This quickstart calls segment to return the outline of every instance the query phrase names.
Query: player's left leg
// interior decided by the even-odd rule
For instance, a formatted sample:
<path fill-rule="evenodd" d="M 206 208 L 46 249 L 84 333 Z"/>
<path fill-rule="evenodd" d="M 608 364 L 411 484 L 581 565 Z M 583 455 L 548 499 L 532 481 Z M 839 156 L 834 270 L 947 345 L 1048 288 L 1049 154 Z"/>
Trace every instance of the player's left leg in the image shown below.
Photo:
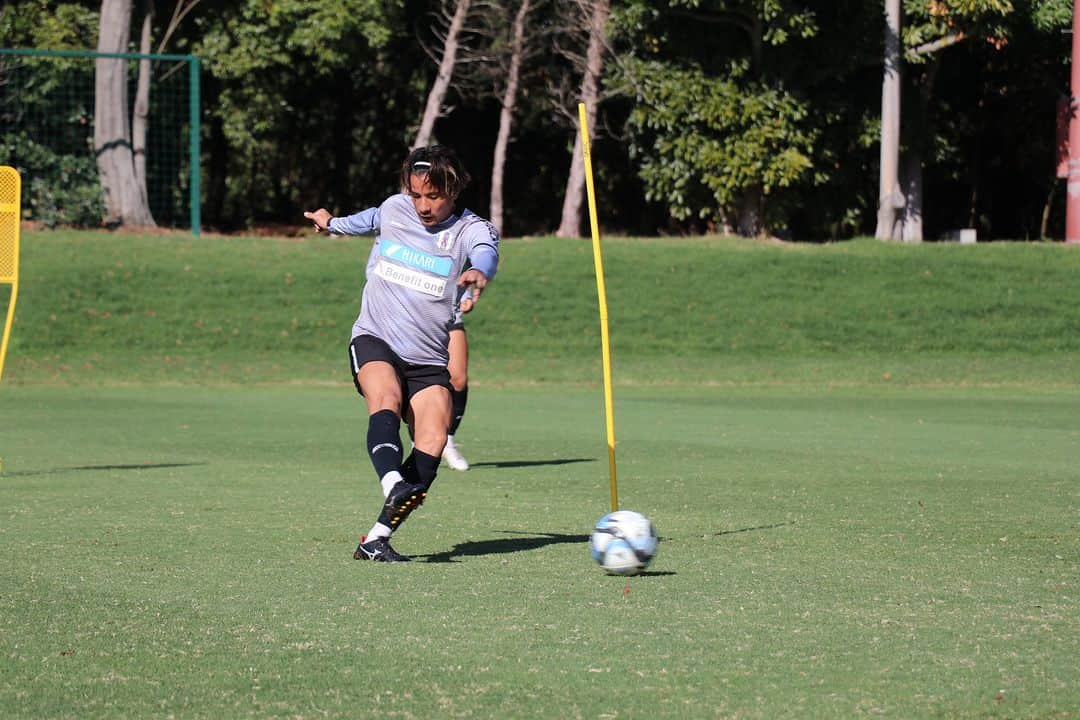
<path fill-rule="evenodd" d="M 418 482 L 429 488 L 436 476 L 440 457 L 447 441 L 447 431 L 451 418 L 451 401 L 449 389 L 444 386 L 432 385 L 412 395 L 409 402 L 413 415 L 415 435 L 413 453 L 413 471 Z"/>
<path fill-rule="evenodd" d="M 428 491 L 436 476 L 441 453 L 445 444 L 451 406 L 448 374 L 445 368 L 432 366 L 410 366 L 405 372 L 408 399 L 406 401 L 414 434 L 413 451 L 403 464 L 404 480 L 398 483 L 390 490 L 376 526 L 395 531 L 415 509 L 424 502 Z"/>
<path fill-rule="evenodd" d="M 455 441 L 455 434 L 464 416 L 468 397 L 468 346 L 466 333 L 463 325 L 458 324 L 451 329 L 449 343 L 449 357 L 448 370 L 450 374 L 452 411 L 446 443 L 441 456 L 452 469 L 464 472 L 470 468 Z"/>

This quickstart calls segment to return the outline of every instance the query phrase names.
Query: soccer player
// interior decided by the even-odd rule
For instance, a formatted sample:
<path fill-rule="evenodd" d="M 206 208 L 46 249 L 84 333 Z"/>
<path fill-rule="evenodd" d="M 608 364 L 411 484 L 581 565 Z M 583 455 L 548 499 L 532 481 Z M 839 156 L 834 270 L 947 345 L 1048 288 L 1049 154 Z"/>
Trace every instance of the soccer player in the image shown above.
<path fill-rule="evenodd" d="M 449 334 L 457 310 L 470 311 L 497 270 L 499 234 L 489 222 L 466 209 L 456 214 L 454 203 L 471 178 L 454 152 L 444 145 L 414 149 L 406 158 L 399 173 L 402 193 L 389 197 L 380 205 L 337 219 L 324 208 L 303 214 L 321 232 L 346 235 L 377 234 L 366 267 L 366 281 L 349 348 L 350 367 L 357 390 L 365 399 L 369 415 L 367 449 L 386 498 L 378 518 L 355 550 L 353 558 L 385 562 L 404 562 L 410 559 L 391 548 L 390 537 L 411 512 L 424 501 L 436 474 L 451 422 L 451 387 L 448 363 Z M 413 450 L 404 460 L 399 426 L 403 417 L 413 435 Z"/>

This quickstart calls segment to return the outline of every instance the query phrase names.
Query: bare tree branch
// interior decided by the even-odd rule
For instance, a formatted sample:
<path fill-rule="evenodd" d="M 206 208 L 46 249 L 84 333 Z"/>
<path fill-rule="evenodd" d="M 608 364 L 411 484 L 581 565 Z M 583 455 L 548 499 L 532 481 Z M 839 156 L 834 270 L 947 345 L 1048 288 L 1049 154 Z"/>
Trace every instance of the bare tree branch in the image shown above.
<path fill-rule="evenodd" d="M 178 28 L 183 19 L 202 1 L 200 0 L 177 0 L 171 18 L 162 35 L 157 51 L 159 53 L 163 52 L 172 36 Z"/>
<path fill-rule="evenodd" d="M 962 30 L 958 32 L 950 34 L 937 40 L 919 45 L 907 51 L 910 56 L 921 56 L 929 54 L 958 43 L 968 38 Z"/>

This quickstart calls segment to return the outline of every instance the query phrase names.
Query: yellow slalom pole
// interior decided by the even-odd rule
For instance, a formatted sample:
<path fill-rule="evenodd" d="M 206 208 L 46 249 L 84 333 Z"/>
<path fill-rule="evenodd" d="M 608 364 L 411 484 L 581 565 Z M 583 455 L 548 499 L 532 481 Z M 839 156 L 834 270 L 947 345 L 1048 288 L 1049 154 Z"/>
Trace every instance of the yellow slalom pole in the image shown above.
<path fill-rule="evenodd" d="M 586 107 L 584 103 L 579 103 L 579 118 L 587 191 L 595 270 L 598 294 L 601 333 L 606 426 L 610 481 L 611 507 L 612 511 L 619 510 L 615 453 L 615 439 L 608 316 L 605 283 L 597 215 Z"/>
<path fill-rule="evenodd" d="M 10 283 L 11 287 L 8 309 L 0 343 L 0 379 L 2 377 L 8 342 L 13 321 L 18 291 L 18 272 L 21 201 L 21 179 L 19 174 L 14 168 L 7 166 L 0 166 L 0 284 Z"/>

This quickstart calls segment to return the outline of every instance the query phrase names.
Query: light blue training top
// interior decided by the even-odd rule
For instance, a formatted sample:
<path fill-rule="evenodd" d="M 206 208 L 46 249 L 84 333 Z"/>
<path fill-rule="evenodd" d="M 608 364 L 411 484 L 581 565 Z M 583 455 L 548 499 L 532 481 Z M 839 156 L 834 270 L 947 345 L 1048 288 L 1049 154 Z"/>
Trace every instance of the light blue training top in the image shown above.
<path fill-rule="evenodd" d="M 449 335 L 461 293 L 456 283 L 462 273 L 472 266 L 491 280 L 497 271 L 499 234 L 492 224 L 467 209 L 430 228 L 421 222 L 409 197 L 405 193 L 388 197 L 378 208 L 369 208 L 349 216 L 331 219 L 329 229 L 332 234 L 376 236 L 366 267 L 366 279 L 359 314 L 352 328 L 352 338 L 365 333 L 383 339 L 406 363 L 447 366 Z"/>

